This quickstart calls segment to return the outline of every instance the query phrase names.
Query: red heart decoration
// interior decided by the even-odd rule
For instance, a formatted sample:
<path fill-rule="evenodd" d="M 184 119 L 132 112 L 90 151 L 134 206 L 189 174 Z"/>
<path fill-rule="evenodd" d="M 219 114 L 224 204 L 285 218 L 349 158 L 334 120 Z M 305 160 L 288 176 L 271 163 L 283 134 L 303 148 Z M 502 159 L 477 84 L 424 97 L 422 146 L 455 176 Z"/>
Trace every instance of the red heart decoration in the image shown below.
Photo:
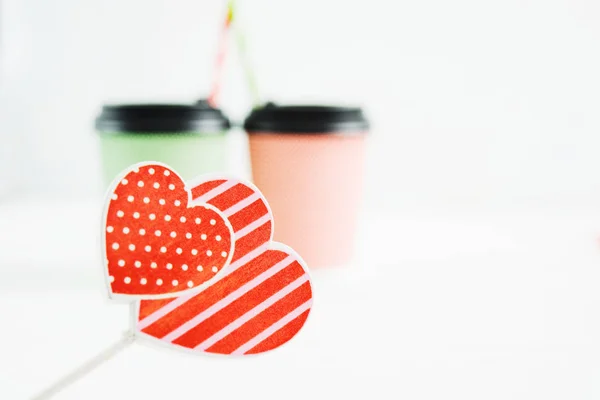
<path fill-rule="evenodd" d="M 278 347 L 290 340 L 303 326 L 310 312 L 312 304 L 312 290 L 309 276 L 303 261 L 293 250 L 284 245 L 272 242 L 273 222 L 271 213 L 265 198 L 253 185 L 230 179 L 204 182 L 192 188 L 191 193 L 196 201 L 210 204 L 220 209 L 230 221 L 234 231 L 235 249 L 231 263 L 224 273 L 200 291 L 169 299 L 140 301 L 135 320 L 138 336 L 182 349 L 219 354 L 236 355 L 261 353 Z"/>
<path fill-rule="evenodd" d="M 173 297 L 183 292 L 196 289 L 217 276 L 229 262 L 233 254 L 232 226 L 216 207 L 205 204 L 189 202 L 190 194 L 181 178 L 172 170 L 160 164 L 153 163 L 135 166 L 118 180 L 113 190 L 105 213 L 104 245 L 106 257 L 106 269 L 111 297 L 130 296 L 149 298 Z"/>

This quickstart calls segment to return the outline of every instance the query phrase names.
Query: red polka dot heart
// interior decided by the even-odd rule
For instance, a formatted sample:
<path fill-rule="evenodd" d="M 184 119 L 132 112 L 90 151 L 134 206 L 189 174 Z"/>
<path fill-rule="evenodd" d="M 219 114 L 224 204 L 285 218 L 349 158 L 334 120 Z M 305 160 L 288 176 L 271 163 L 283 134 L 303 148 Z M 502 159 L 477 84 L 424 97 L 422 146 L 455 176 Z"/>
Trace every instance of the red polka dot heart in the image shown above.
<path fill-rule="evenodd" d="M 190 195 L 183 181 L 174 171 L 163 165 L 153 163 L 133 167 L 118 179 L 113 186 L 105 212 L 104 241 L 106 273 L 111 297 L 161 298 L 173 296 L 181 292 L 192 290 L 216 278 L 229 263 L 234 248 L 233 231 L 231 225 L 218 209 L 208 204 L 195 205 L 189 203 Z"/>

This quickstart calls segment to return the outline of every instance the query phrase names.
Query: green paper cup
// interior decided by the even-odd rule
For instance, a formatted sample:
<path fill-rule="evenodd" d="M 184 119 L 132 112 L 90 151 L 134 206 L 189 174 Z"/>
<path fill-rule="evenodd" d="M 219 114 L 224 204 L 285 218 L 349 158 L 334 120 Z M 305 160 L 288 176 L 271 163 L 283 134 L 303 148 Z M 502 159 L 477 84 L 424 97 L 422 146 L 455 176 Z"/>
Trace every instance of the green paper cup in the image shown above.
<path fill-rule="evenodd" d="M 156 161 L 164 163 L 175 169 L 185 180 L 190 179 L 204 173 L 215 172 L 227 172 L 227 132 L 230 126 L 229 121 L 219 109 L 212 108 L 202 101 L 194 105 L 139 104 L 135 105 L 105 105 L 96 120 L 95 126 L 100 138 L 103 180 L 107 187 L 117 175 L 130 165 L 144 161 Z"/>

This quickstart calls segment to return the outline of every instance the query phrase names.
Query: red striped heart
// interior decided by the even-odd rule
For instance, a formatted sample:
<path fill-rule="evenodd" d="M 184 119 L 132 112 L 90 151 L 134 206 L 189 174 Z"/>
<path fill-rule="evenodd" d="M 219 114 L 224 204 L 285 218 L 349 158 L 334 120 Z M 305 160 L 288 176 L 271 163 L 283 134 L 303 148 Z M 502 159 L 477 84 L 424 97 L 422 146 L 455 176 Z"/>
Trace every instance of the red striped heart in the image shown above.
<path fill-rule="evenodd" d="M 115 182 L 105 213 L 104 243 L 106 272 L 111 298 L 118 296 L 152 298 L 172 297 L 193 289 L 197 289 L 218 276 L 233 256 L 232 226 L 216 207 L 199 202 L 189 203 L 190 194 L 179 176 L 166 166 L 154 163 L 135 165 Z"/>
<path fill-rule="evenodd" d="M 230 221 L 234 231 L 235 248 L 231 264 L 220 277 L 213 281 L 203 290 L 172 299 L 140 301 L 136 318 L 137 330 L 139 336 L 184 349 L 221 354 L 252 354 L 271 350 L 290 340 L 304 325 L 312 306 L 312 290 L 309 276 L 303 261 L 293 250 L 282 244 L 272 242 L 273 220 L 266 200 L 254 186 L 239 181 L 222 179 L 205 182 L 191 189 L 194 202 L 205 202 L 219 208 Z"/>

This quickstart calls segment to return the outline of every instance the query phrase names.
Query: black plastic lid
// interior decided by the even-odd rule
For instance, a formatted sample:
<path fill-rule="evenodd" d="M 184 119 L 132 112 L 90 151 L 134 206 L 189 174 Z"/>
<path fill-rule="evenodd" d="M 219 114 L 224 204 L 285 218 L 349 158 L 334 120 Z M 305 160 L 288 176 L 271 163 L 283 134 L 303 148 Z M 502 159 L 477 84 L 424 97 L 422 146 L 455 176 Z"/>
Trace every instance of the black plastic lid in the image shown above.
<path fill-rule="evenodd" d="M 106 133 L 218 133 L 230 127 L 230 122 L 219 109 L 210 107 L 204 100 L 191 105 L 177 104 L 138 104 L 116 105 L 105 105 L 94 123 L 97 131 Z"/>
<path fill-rule="evenodd" d="M 313 105 L 297 105 L 279 106 L 269 102 L 264 107 L 253 110 L 244 122 L 244 128 L 249 132 L 304 133 L 309 134 L 332 133 L 353 134 L 366 133 L 369 128 L 369 124 L 360 108 Z"/>

